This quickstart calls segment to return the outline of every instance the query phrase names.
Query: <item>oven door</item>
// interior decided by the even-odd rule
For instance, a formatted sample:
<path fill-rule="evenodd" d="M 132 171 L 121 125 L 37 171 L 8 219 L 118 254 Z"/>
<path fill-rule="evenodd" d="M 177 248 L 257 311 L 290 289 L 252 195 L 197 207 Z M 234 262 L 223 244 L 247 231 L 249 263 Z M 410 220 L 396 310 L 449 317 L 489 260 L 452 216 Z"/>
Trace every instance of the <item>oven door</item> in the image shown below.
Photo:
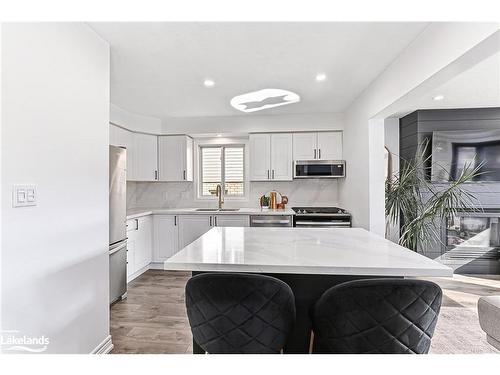
<path fill-rule="evenodd" d="M 351 221 L 349 216 L 342 216 L 334 217 L 330 216 L 326 217 L 324 216 L 296 215 L 294 218 L 294 227 L 311 228 L 347 228 L 351 227 Z"/>
<path fill-rule="evenodd" d="M 338 178 L 345 177 L 345 161 L 321 160 L 299 160 L 294 162 L 294 179 L 313 178 Z"/>

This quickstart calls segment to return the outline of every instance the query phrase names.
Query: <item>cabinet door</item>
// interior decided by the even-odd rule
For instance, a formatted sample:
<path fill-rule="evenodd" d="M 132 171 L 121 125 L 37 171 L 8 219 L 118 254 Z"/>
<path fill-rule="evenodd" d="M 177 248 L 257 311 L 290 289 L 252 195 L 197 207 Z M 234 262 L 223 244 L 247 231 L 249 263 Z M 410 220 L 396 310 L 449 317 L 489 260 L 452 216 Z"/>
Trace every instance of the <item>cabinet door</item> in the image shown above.
<path fill-rule="evenodd" d="M 159 179 L 162 181 L 193 181 L 193 142 L 191 138 L 183 135 L 179 136 L 161 136 L 158 138 L 159 152 Z"/>
<path fill-rule="evenodd" d="M 153 215 L 153 230 L 154 234 L 153 259 L 154 262 L 160 262 L 164 261 L 173 255 L 179 250 L 178 241 L 178 216 L 172 215 Z"/>
<path fill-rule="evenodd" d="M 309 132 L 305 133 L 293 133 L 293 160 L 313 160 L 317 158 L 317 132 Z"/>
<path fill-rule="evenodd" d="M 153 222 L 153 218 L 150 216 L 146 216 L 144 217 L 138 218 L 137 241 L 134 256 L 134 267 L 136 271 L 140 270 L 142 268 L 147 266 L 151 262 L 152 258 L 152 252 Z"/>
<path fill-rule="evenodd" d="M 135 273 L 137 269 L 135 265 L 135 255 L 137 244 L 138 234 L 138 230 L 131 230 L 127 232 L 127 280 L 129 280 L 131 275 Z"/>
<path fill-rule="evenodd" d="M 135 180 L 142 181 L 157 181 L 157 161 L 158 157 L 157 150 L 157 137 L 158 136 L 138 133 L 134 133 L 135 158 L 136 156 L 135 167 L 136 167 Z"/>
<path fill-rule="evenodd" d="M 342 153 L 342 132 L 337 131 L 335 132 L 318 132 L 318 158 L 322 160 L 343 160 Z"/>
<path fill-rule="evenodd" d="M 213 224 L 213 218 L 209 215 L 179 215 L 179 249 L 182 250 L 186 246 L 198 238 L 209 230 Z"/>
<path fill-rule="evenodd" d="M 250 171 L 249 175 L 251 181 L 266 181 L 270 180 L 271 174 L 270 152 L 271 148 L 270 141 L 270 134 L 251 134 L 249 138 L 250 156 Z"/>
<path fill-rule="evenodd" d="M 292 143 L 292 134 L 281 133 L 271 134 L 271 179 L 279 181 L 291 181 L 293 178 Z"/>
<path fill-rule="evenodd" d="M 215 226 L 220 227 L 248 227 L 249 225 L 249 216 L 247 215 L 237 215 L 227 214 L 225 215 L 218 215 L 214 216 L 214 222 Z"/>

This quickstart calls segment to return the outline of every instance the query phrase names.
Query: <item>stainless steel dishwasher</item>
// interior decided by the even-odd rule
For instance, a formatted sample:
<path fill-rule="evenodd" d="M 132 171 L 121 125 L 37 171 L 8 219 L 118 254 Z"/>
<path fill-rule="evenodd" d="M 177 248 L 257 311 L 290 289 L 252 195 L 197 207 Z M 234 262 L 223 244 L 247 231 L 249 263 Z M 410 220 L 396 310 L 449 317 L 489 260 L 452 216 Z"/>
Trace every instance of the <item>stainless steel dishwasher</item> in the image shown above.
<path fill-rule="evenodd" d="M 293 223 L 292 216 L 290 215 L 250 215 L 250 226 L 253 227 L 292 227 Z"/>

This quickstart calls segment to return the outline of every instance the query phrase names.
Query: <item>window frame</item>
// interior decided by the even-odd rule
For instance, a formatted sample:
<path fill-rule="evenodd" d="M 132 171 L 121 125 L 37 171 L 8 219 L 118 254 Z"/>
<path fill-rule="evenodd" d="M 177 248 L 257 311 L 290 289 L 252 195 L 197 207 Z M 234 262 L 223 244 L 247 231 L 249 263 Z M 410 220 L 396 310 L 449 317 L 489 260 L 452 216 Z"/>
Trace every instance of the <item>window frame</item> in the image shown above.
<path fill-rule="evenodd" d="M 248 179 L 248 140 L 238 139 L 227 139 L 223 141 L 219 138 L 210 140 L 211 139 L 196 142 L 195 150 L 197 151 L 196 164 L 196 200 L 203 201 L 216 201 L 218 198 L 214 195 L 202 195 L 203 190 L 202 169 L 202 148 L 222 148 L 221 183 L 224 193 L 225 183 L 225 148 L 241 147 L 243 150 L 243 195 L 239 196 L 234 196 L 223 194 L 224 201 L 234 200 L 235 201 L 248 201 L 249 188 Z"/>

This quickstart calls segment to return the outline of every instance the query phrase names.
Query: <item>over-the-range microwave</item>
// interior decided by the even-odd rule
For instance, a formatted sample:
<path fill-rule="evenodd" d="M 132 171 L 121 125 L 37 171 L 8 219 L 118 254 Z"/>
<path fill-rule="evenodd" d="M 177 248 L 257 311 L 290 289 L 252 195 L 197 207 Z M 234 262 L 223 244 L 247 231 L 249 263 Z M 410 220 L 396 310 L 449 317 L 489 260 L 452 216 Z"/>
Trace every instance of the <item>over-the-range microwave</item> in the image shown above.
<path fill-rule="evenodd" d="M 295 160 L 294 163 L 294 179 L 315 178 L 340 178 L 345 177 L 345 160 Z"/>

